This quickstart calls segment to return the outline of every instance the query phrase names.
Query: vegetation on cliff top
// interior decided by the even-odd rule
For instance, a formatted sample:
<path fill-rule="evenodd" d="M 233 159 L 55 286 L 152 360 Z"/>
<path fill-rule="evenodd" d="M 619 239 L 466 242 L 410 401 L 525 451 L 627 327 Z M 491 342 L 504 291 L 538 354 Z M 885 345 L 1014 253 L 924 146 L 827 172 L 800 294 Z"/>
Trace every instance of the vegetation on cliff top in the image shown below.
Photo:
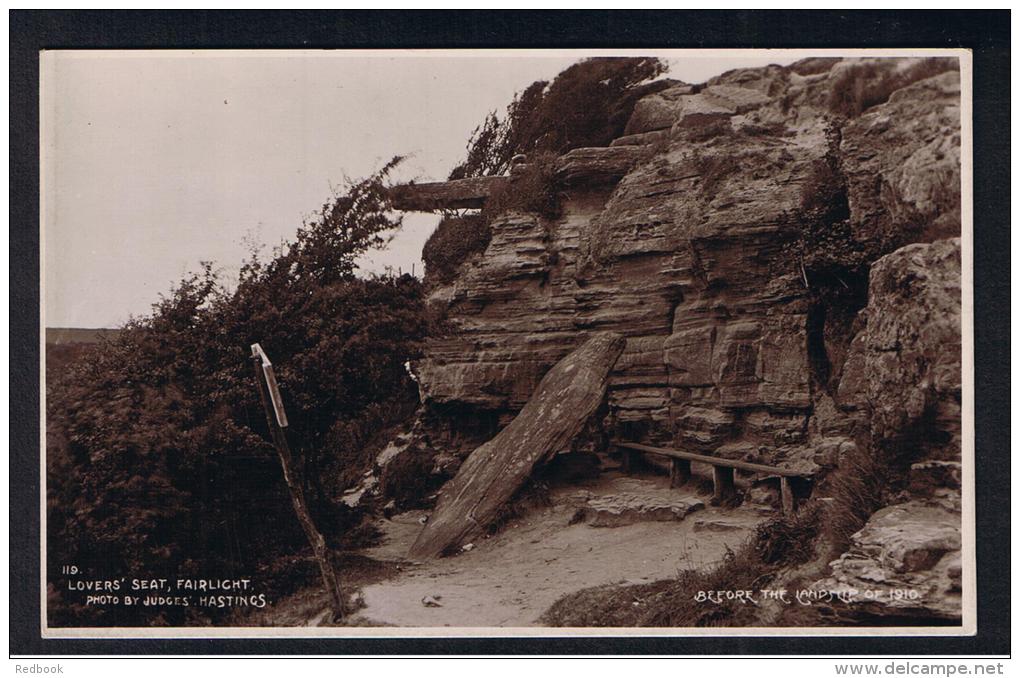
<path fill-rule="evenodd" d="M 833 83 L 829 93 L 828 108 L 831 113 L 848 118 L 855 117 L 872 107 L 885 103 L 894 92 L 915 82 L 955 69 L 959 67 L 957 58 L 926 58 L 901 69 L 897 61 L 892 59 L 866 61 L 853 64 L 841 71 Z"/>
<path fill-rule="evenodd" d="M 560 154 L 575 148 L 605 146 L 622 134 L 636 103 L 641 97 L 669 86 L 669 81 L 648 82 L 666 71 L 666 65 L 657 58 L 647 57 L 586 58 L 564 70 L 551 82 L 537 81 L 516 96 L 501 117 L 493 110 L 474 131 L 469 140 L 466 159 L 451 172 L 449 179 L 505 174 L 514 156 L 544 151 Z"/>
<path fill-rule="evenodd" d="M 491 238 L 490 224 L 496 216 L 513 210 L 534 213 L 549 220 L 560 216 L 559 191 L 551 171 L 556 156 L 575 148 L 606 146 L 623 132 L 638 99 L 669 85 L 669 81 L 648 82 L 665 71 L 666 65 L 655 57 L 587 58 L 562 71 L 552 82 L 538 81 L 516 95 L 502 116 L 493 110 L 470 136 L 465 160 L 450 173 L 449 179 L 503 175 L 509 171 L 514 157 L 519 154 L 527 155 L 527 166 L 488 200 L 480 218 L 450 215 L 443 219 L 423 248 L 423 258 L 429 278 L 445 282 L 452 279 L 460 265 L 474 254 L 484 251 Z"/>

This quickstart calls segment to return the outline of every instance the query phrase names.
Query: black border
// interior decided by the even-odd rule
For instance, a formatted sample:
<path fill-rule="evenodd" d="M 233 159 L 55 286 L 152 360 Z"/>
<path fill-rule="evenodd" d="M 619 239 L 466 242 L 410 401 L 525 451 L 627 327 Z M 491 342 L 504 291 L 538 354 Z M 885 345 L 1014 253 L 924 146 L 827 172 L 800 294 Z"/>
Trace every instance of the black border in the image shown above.
<path fill-rule="evenodd" d="M 385 11 L 10 11 L 10 382 L 10 510 L 10 652 L 21 655 L 82 654 L 608 654 L 934 654 L 1008 654 L 1010 634 L 1009 277 L 1009 205 L 1010 11 L 952 11 Z M 974 141 L 976 428 L 978 634 L 972 637 L 811 637 L 362 639 L 42 640 L 39 629 L 39 411 L 38 50 L 48 48 L 270 48 L 683 47 L 834 47 L 966 47 L 974 52 Z"/>

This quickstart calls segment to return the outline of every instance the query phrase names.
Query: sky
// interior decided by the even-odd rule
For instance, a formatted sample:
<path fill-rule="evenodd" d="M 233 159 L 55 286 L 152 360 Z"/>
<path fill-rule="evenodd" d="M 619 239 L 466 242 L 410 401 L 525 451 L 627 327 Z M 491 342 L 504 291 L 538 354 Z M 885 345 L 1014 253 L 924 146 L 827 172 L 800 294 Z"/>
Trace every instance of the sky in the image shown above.
<path fill-rule="evenodd" d="M 50 327 L 117 327 L 133 315 L 145 315 L 160 295 L 203 261 L 212 261 L 230 282 L 253 242 L 269 248 L 287 239 L 346 179 L 367 176 L 395 155 L 411 154 L 395 175 L 398 180 L 441 180 L 462 160 L 470 133 L 490 110 L 503 110 L 517 92 L 538 79 L 548 80 L 585 55 L 574 52 L 352 53 L 342 52 L 55 52 L 43 55 L 41 84 L 44 323 Z M 732 68 L 791 63 L 802 56 L 763 51 L 729 56 L 671 52 L 668 76 L 695 84 Z M 364 271 L 381 272 L 388 266 L 421 274 L 421 248 L 439 220 L 436 215 L 410 214 L 386 251 L 372 253 L 361 263 Z"/>

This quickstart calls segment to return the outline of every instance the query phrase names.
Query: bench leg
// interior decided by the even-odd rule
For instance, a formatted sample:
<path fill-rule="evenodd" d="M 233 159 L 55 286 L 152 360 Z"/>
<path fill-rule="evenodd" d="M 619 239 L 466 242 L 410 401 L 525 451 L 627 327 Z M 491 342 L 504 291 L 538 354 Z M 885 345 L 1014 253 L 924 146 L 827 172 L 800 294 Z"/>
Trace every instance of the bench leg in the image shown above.
<path fill-rule="evenodd" d="M 734 475 L 734 469 L 727 467 L 713 466 L 713 503 L 718 504 L 730 498 L 735 494 Z"/>
<path fill-rule="evenodd" d="M 623 448 L 619 448 L 622 455 L 621 460 L 621 468 L 624 473 L 630 473 L 633 467 L 633 463 L 635 452 L 629 449 Z"/>
<path fill-rule="evenodd" d="M 691 461 L 684 459 L 670 458 L 670 487 L 675 488 L 684 485 L 691 477 Z"/>
<path fill-rule="evenodd" d="M 795 502 L 790 482 L 788 477 L 782 476 L 780 479 L 780 488 L 782 512 L 787 515 L 792 515 L 795 510 Z"/>

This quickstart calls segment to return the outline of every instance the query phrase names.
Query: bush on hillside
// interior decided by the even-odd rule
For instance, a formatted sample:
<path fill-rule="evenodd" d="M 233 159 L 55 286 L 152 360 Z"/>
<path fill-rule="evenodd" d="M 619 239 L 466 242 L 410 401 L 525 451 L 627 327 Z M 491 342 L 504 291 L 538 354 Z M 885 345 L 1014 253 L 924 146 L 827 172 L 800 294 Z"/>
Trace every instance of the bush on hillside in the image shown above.
<path fill-rule="evenodd" d="M 492 234 L 491 228 L 486 221 L 477 215 L 465 215 L 463 216 L 449 216 L 441 220 L 424 245 L 422 252 L 422 258 L 426 267 L 426 274 L 430 279 L 445 282 L 452 280 L 460 266 L 474 254 L 482 252 L 488 247 Z"/>
<path fill-rule="evenodd" d="M 210 265 L 185 279 L 144 318 L 131 320 L 116 339 L 93 348 L 54 382 L 48 394 L 48 512 L 50 581 L 59 581 L 58 565 L 73 562 L 93 577 L 247 576 L 276 556 L 304 551 L 307 546 L 287 494 L 254 381 L 249 345 L 258 341 L 273 361 L 291 426 L 286 430 L 314 517 L 332 545 L 342 544 L 359 519 L 336 500 L 372 461 L 365 449 L 377 429 L 408 413 L 417 402 L 417 390 L 403 364 L 418 355 L 425 330 L 422 285 L 412 277 L 362 279 L 355 276 L 355 259 L 401 223 L 387 209 L 383 184 L 395 162 L 331 199 L 272 262 L 254 256 L 243 266 L 236 290 L 227 291 Z M 133 608 L 78 608 L 57 596 L 50 623 L 152 624 L 151 614 L 136 615 Z M 192 608 L 170 608 L 155 623 L 199 623 L 203 617 Z"/>
<path fill-rule="evenodd" d="M 562 214 L 561 195 L 561 186 L 555 175 L 555 166 L 556 156 L 553 152 L 543 151 L 529 157 L 528 163 L 513 174 L 509 182 L 497 188 L 489 197 L 481 213 L 481 218 L 489 224 L 499 215 L 514 212 L 534 214 L 546 219 L 553 220 L 558 219 Z"/>

